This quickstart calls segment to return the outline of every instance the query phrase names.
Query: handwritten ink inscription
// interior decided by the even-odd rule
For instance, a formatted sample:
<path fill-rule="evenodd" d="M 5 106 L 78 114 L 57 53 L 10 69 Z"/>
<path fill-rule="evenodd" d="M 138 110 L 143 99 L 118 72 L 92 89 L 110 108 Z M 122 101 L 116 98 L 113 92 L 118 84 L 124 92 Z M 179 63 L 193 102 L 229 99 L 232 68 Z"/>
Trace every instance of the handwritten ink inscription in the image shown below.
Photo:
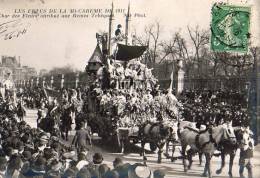
<path fill-rule="evenodd" d="M 3 38 L 5 40 L 7 40 L 20 37 L 20 36 L 25 34 L 26 33 L 28 28 L 30 25 L 30 23 L 23 23 L 22 20 L 18 19 L 19 20 L 14 20 L 3 23 L 0 24 L 0 39 Z"/>

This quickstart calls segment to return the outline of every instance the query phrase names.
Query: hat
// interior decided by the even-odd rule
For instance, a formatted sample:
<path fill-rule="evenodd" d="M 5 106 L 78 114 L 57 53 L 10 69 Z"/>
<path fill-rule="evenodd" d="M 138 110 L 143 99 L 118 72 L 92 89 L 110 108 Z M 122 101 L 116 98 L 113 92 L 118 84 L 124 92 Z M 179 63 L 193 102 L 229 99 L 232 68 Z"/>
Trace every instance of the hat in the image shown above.
<path fill-rule="evenodd" d="M 156 170 L 153 172 L 154 178 L 163 178 L 165 176 L 165 172 L 161 170 Z"/>
<path fill-rule="evenodd" d="M 44 157 L 47 159 L 49 159 L 53 157 L 53 153 L 51 148 L 44 148 L 43 154 L 44 152 Z"/>
<path fill-rule="evenodd" d="M 122 162 L 124 161 L 120 158 L 118 157 L 117 156 L 113 162 L 114 167 L 116 165 L 124 163 Z"/>
<path fill-rule="evenodd" d="M 91 175 L 88 169 L 84 167 L 84 168 L 81 169 L 77 174 L 76 178 L 90 178 L 91 176 Z"/>
<path fill-rule="evenodd" d="M 23 151 L 22 155 L 24 160 L 28 160 L 31 159 L 32 155 L 30 151 Z"/>
<path fill-rule="evenodd" d="M 147 178 L 151 177 L 151 170 L 146 166 L 142 164 L 138 163 L 137 163 L 135 164 L 134 164 L 128 173 L 128 176 L 134 178 Z"/>
<path fill-rule="evenodd" d="M 45 144 L 48 143 L 48 137 L 45 135 L 41 136 L 40 139 L 41 143 Z"/>
<path fill-rule="evenodd" d="M 51 136 L 51 139 L 54 141 L 59 141 L 59 138 L 55 136 Z"/>
<path fill-rule="evenodd" d="M 63 153 L 63 155 L 62 156 L 66 159 L 73 159 L 75 157 L 76 153 L 75 151 L 72 151 L 68 152 Z"/>
<path fill-rule="evenodd" d="M 76 175 L 76 171 L 74 169 L 70 168 L 69 168 L 64 172 L 63 177 L 69 178 L 67 177 L 75 177 Z"/>
<path fill-rule="evenodd" d="M 44 171 L 45 169 L 45 167 L 46 159 L 41 156 L 39 156 L 35 162 L 34 165 L 34 169 L 38 170 L 39 171 Z"/>
<path fill-rule="evenodd" d="M 62 165 L 58 160 L 54 159 L 54 161 L 53 159 L 50 165 L 51 169 L 55 171 L 57 171 L 61 169 Z"/>
<path fill-rule="evenodd" d="M 151 176 L 151 170 L 146 166 L 137 166 L 134 171 L 135 171 L 135 173 L 138 177 L 143 178 L 147 178 Z"/>
<path fill-rule="evenodd" d="M 85 160 L 82 160 L 78 162 L 76 166 L 78 169 L 79 170 L 85 166 L 89 164 L 89 162 Z"/>
<path fill-rule="evenodd" d="M 102 163 L 103 159 L 103 157 L 101 153 L 95 153 L 93 157 L 93 160 L 94 164 L 98 164 Z"/>

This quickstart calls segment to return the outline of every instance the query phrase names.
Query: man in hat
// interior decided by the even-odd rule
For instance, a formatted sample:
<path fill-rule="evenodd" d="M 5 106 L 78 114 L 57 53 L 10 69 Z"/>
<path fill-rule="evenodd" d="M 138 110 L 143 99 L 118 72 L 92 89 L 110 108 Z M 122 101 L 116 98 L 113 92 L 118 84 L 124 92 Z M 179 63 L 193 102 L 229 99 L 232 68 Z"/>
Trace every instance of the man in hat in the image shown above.
<path fill-rule="evenodd" d="M 79 171 L 82 167 L 83 167 L 88 165 L 89 163 L 87 160 L 87 151 L 83 151 L 79 153 L 78 156 L 78 161 L 76 166 Z"/>
<path fill-rule="evenodd" d="M 23 174 L 27 172 L 30 168 L 31 164 L 30 163 L 32 156 L 32 155 L 30 151 L 24 151 L 22 154 L 22 158 L 23 164 L 21 168 L 21 174 Z"/>
<path fill-rule="evenodd" d="M 120 23 L 119 25 L 118 23 L 117 28 L 115 31 L 115 36 L 117 41 L 122 41 L 123 39 L 122 29 L 122 25 Z"/>
<path fill-rule="evenodd" d="M 253 166 L 252 162 L 254 147 L 254 139 L 252 138 L 253 134 L 251 130 L 250 130 L 249 127 L 245 128 L 245 133 L 247 134 L 243 134 L 243 138 L 242 141 L 243 147 L 242 145 L 240 151 L 239 166 L 239 170 L 240 178 L 245 178 L 244 174 L 244 168 L 246 167 L 248 171 L 248 178 L 253 178 Z"/>
<path fill-rule="evenodd" d="M 31 167 L 27 172 L 23 174 L 26 178 L 43 178 L 46 172 L 45 173 L 45 169 L 46 159 L 41 156 L 38 156 L 37 160 L 34 163 Z"/>
<path fill-rule="evenodd" d="M 61 175 L 61 171 L 62 165 L 57 159 L 54 159 L 50 162 L 49 169 L 46 174 L 45 177 L 46 178 L 52 177 L 55 176 L 59 176 Z"/>
<path fill-rule="evenodd" d="M 92 142 L 91 137 L 89 131 L 84 128 L 84 124 L 81 122 L 79 125 L 80 130 L 77 130 L 72 142 L 72 146 L 75 142 L 75 147 L 77 148 L 78 152 L 82 152 L 81 151 L 86 149 L 88 144 L 87 143 L 88 141 L 90 146 L 91 145 L 92 147 Z"/>
<path fill-rule="evenodd" d="M 113 161 L 113 165 L 114 169 L 113 171 L 117 172 L 119 176 L 119 178 L 124 178 L 128 177 L 128 173 L 130 165 L 128 164 L 124 164 L 122 159 L 118 157 Z"/>
<path fill-rule="evenodd" d="M 102 164 L 103 160 L 103 155 L 100 153 L 95 153 L 93 156 L 92 162 L 90 163 L 86 166 L 88 169 L 91 175 L 91 178 L 98 178 L 99 176 L 99 166 Z"/>

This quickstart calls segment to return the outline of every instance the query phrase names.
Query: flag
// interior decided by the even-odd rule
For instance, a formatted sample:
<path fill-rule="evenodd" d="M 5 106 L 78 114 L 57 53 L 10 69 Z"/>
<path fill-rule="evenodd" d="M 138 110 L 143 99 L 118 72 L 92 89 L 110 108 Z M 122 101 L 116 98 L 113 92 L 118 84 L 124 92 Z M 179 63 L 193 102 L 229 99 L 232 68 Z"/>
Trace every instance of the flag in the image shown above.
<path fill-rule="evenodd" d="M 44 91 L 45 95 L 47 99 L 50 99 L 51 97 L 52 101 L 55 97 L 58 101 L 61 101 L 61 92 L 59 91 L 57 91 L 53 89 L 47 88 L 45 86 Z"/>
<path fill-rule="evenodd" d="M 147 46 L 129 46 L 121 44 L 117 44 L 117 52 L 115 58 L 115 60 L 126 61 L 128 61 L 132 59 L 140 57 L 145 51 L 147 48 Z"/>

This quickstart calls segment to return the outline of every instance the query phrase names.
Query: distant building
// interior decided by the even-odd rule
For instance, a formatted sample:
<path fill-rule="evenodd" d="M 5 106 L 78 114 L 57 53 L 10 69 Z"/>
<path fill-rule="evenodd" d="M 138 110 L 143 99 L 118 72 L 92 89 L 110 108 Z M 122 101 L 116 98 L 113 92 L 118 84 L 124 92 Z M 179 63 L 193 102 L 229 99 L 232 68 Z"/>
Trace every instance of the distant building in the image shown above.
<path fill-rule="evenodd" d="M 22 80 L 28 80 L 29 78 L 37 76 L 37 72 L 35 68 L 30 67 L 26 66 L 21 66 L 21 62 L 20 57 L 19 55 L 18 60 L 16 56 L 3 56 L 1 57 L 0 66 L 0 81 L 2 81 L 4 80 L 6 75 L 9 74 L 10 74 L 11 78 L 14 82 Z"/>

